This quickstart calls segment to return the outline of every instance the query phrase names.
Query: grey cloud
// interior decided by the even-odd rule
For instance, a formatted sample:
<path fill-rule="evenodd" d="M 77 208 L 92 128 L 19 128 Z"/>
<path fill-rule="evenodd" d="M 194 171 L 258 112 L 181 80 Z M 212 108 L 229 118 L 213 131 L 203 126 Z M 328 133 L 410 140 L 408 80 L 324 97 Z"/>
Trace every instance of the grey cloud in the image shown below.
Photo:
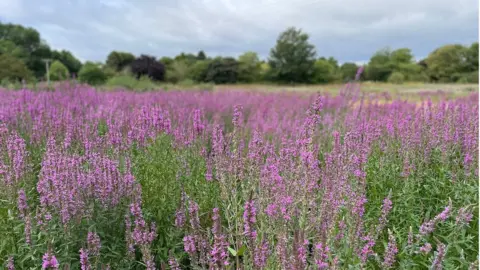
<path fill-rule="evenodd" d="M 0 0 L 0 19 L 35 27 L 53 48 L 69 49 L 82 60 L 103 60 L 111 50 L 124 50 L 137 54 L 146 53 L 158 56 L 175 55 L 183 51 L 195 53 L 201 49 L 212 55 L 227 55 L 236 56 L 251 49 L 266 58 L 280 31 L 290 26 L 297 26 L 309 33 L 319 55 L 335 57 L 341 61 L 365 61 L 377 50 L 385 46 L 411 48 L 417 57 L 425 57 L 432 49 L 447 43 L 470 43 L 478 39 L 478 0 L 458 0 L 454 2 L 443 0 L 389 0 L 346 0 L 340 1 L 318 0 L 170 0 L 164 1 L 136 0 L 66 0 L 62 1 L 46 0 L 39 5 L 36 0 Z"/>

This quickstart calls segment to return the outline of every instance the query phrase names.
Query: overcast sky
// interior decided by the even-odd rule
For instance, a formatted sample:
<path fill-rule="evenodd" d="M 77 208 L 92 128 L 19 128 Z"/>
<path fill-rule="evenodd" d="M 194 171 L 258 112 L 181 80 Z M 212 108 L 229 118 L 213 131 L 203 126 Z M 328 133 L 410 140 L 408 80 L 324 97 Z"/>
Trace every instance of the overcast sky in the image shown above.
<path fill-rule="evenodd" d="M 392 48 L 410 47 L 417 58 L 423 57 L 439 46 L 449 43 L 470 44 L 478 39 L 478 0 L 283 0 L 40 0 L 0 0 L 0 20 L 35 27 L 52 48 L 69 50 L 82 60 L 104 61 L 111 50 L 127 51 L 136 54 L 146 53 L 158 56 L 173 56 L 183 51 L 195 53 L 202 49 L 209 55 L 237 56 L 248 50 L 257 51 L 262 58 L 266 58 L 280 32 L 290 26 L 296 26 L 310 34 L 310 40 L 316 47 L 319 56 L 333 56 L 341 62 L 353 61 L 360 62 L 367 60 L 376 50 L 388 46 Z"/>

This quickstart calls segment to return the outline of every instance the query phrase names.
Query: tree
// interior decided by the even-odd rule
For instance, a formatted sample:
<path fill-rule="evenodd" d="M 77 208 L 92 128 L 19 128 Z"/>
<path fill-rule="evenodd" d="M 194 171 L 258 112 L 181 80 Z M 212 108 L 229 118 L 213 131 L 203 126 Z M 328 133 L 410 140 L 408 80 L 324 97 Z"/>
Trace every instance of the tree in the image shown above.
<path fill-rule="evenodd" d="M 207 58 L 205 53 L 202 49 L 201 51 L 199 51 L 197 55 L 196 60 L 206 60 Z"/>
<path fill-rule="evenodd" d="M 315 67 L 314 82 L 317 83 L 330 83 L 334 81 L 335 79 L 335 67 L 333 62 L 323 58 L 319 58 L 315 63 Z"/>
<path fill-rule="evenodd" d="M 261 63 L 259 59 L 258 54 L 250 51 L 243 54 L 239 56 L 238 63 L 239 64 L 238 69 L 238 81 L 250 83 L 256 81 L 260 78 L 261 68 Z"/>
<path fill-rule="evenodd" d="M 272 79 L 283 82 L 297 82 L 302 83 L 311 82 L 315 69 L 314 69 L 316 53 L 314 46 L 308 42 L 309 36 L 300 30 L 293 27 L 291 27 L 279 35 L 275 47 L 271 49 L 270 54 L 269 63 L 272 69 Z"/>
<path fill-rule="evenodd" d="M 79 72 L 78 76 L 80 82 L 87 83 L 91 85 L 97 85 L 102 84 L 107 80 L 107 76 L 106 75 L 102 69 L 98 64 L 91 62 L 86 62 L 82 67 Z"/>
<path fill-rule="evenodd" d="M 28 80 L 28 79 L 32 78 L 33 74 L 27 67 L 23 61 L 11 55 L 5 53 L 0 55 L 0 80 L 17 81 L 24 79 Z"/>
<path fill-rule="evenodd" d="M 132 53 L 124 52 L 113 51 L 107 56 L 106 65 L 111 68 L 117 72 L 119 72 L 129 65 L 135 60 L 135 56 Z"/>
<path fill-rule="evenodd" d="M 68 69 L 69 73 L 73 74 L 77 74 L 81 68 L 82 67 L 82 63 L 70 52 L 66 50 L 61 50 L 63 51 L 53 51 L 52 54 L 52 58 L 61 62 Z"/>
<path fill-rule="evenodd" d="M 209 60 L 200 60 L 202 61 L 198 61 L 193 65 L 189 68 L 188 77 L 188 78 L 193 80 L 197 82 L 206 82 L 207 75 L 210 62 Z"/>
<path fill-rule="evenodd" d="M 155 57 L 150 56 L 146 55 L 142 55 L 134 60 L 131 64 L 132 73 L 136 75 L 137 79 L 143 76 L 147 76 L 151 79 L 157 81 L 163 81 L 165 78 L 165 67 L 161 62 L 156 61 Z"/>
<path fill-rule="evenodd" d="M 217 84 L 236 83 L 238 78 L 238 62 L 234 58 L 230 57 L 222 58 L 217 56 L 213 61 L 209 63 L 205 80 L 208 82 L 213 82 Z"/>
<path fill-rule="evenodd" d="M 392 61 L 390 61 L 391 53 L 390 49 L 386 48 L 378 51 L 372 56 L 367 66 L 366 71 L 366 76 L 368 80 L 377 81 L 387 81 L 388 78 L 393 71 Z"/>
<path fill-rule="evenodd" d="M 456 81 L 460 76 L 460 74 L 469 71 L 467 60 L 468 50 L 463 46 L 459 44 L 452 44 L 443 46 L 435 50 L 427 57 L 426 61 L 428 68 L 428 74 L 431 80 L 435 81 L 446 82 Z"/>
<path fill-rule="evenodd" d="M 178 61 L 174 61 L 166 71 L 166 75 L 167 81 L 174 83 L 176 83 L 184 80 L 187 79 L 188 74 L 189 72 L 189 68 L 185 61 L 184 60 L 180 60 Z"/>
<path fill-rule="evenodd" d="M 189 66 L 193 65 L 196 61 L 197 60 L 197 56 L 194 56 L 196 55 L 190 53 L 186 54 L 182 52 L 180 55 L 175 56 L 174 60 L 177 61 L 183 61 Z"/>
<path fill-rule="evenodd" d="M 51 64 L 50 69 L 50 78 L 55 81 L 64 80 L 69 78 L 69 72 L 66 66 L 62 64 L 62 62 L 56 60 Z"/>
<path fill-rule="evenodd" d="M 359 68 L 355 63 L 347 62 L 348 63 L 343 63 L 340 68 L 341 77 L 343 81 L 345 81 L 354 80 L 358 69 Z"/>
<path fill-rule="evenodd" d="M 467 60 L 466 58 L 467 63 L 467 67 L 468 71 L 472 72 L 473 71 L 478 71 L 479 69 L 479 44 L 478 42 L 474 42 L 468 49 L 467 52 Z"/>

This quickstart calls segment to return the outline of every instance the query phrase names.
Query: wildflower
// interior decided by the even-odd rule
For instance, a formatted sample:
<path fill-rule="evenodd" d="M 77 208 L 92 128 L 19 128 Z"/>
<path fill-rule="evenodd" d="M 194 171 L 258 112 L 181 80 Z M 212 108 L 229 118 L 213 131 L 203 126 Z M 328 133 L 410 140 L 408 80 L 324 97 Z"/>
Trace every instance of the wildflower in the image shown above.
<path fill-rule="evenodd" d="M 7 270 L 15 270 L 14 262 L 14 258 L 12 256 L 8 256 L 10 257 L 8 258 L 6 268 L 7 266 Z"/>
<path fill-rule="evenodd" d="M 256 237 L 256 231 L 252 228 L 256 221 L 256 209 L 253 201 L 247 201 L 245 204 L 243 217 L 244 221 L 244 235 L 248 237 L 248 238 L 255 239 Z"/>
<path fill-rule="evenodd" d="M 91 268 L 88 259 L 88 251 L 82 248 L 81 250 L 80 248 L 80 260 L 81 270 L 90 270 Z"/>
<path fill-rule="evenodd" d="M 44 254 L 42 258 L 43 260 L 42 265 L 42 269 L 57 269 L 59 268 L 59 264 L 55 256 L 48 252 Z"/>
<path fill-rule="evenodd" d="M 447 249 L 446 245 L 442 243 L 438 243 L 437 247 L 437 251 L 434 258 L 431 268 L 433 270 L 442 270 L 443 268 L 443 261 L 445 257 Z"/>
<path fill-rule="evenodd" d="M 395 257 L 398 252 L 398 248 L 397 247 L 395 238 L 391 232 L 389 230 L 389 241 L 387 245 L 387 249 L 384 256 L 384 260 L 382 264 L 385 269 L 388 269 L 392 267 L 395 261 Z"/>
<path fill-rule="evenodd" d="M 465 226 L 469 224 L 473 218 L 473 214 L 465 207 L 461 208 L 460 208 L 456 217 L 456 225 Z"/>
<path fill-rule="evenodd" d="M 254 263 L 255 267 L 260 268 L 260 269 L 265 267 L 266 266 L 267 258 L 269 254 L 270 250 L 269 251 L 269 246 L 267 241 L 263 240 L 259 246 L 258 244 L 255 248 L 254 253 Z"/>
<path fill-rule="evenodd" d="M 432 247 L 430 243 L 426 242 L 428 243 L 426 243 L 419 249 L 421 253 L 426 254 L 427 254 L 431 251 Z"/>

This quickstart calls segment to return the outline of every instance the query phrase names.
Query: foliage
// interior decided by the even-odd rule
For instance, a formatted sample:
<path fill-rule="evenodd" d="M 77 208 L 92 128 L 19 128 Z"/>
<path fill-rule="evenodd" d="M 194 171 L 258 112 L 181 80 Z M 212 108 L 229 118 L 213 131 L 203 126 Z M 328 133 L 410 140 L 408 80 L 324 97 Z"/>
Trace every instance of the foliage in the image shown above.
<path fill-rule="evenodd" d="M 87 83 L 91 85 L 98 85 L 102 84 L 107 81 L 107 77 L 106 75 L 102 69 L 98 64 L 91 62 L 86 62 L 82 67 L 79 72 L 79 81 L 82 82 Z"/>
<path fill-rule="evenodd" d="M 13 56 L 3 53 L 5 54 L 0 54 L 0 81 L 4 80 L 11 81 L 18 81 L 24 79 L 29 79 L 32 77 L 32 73 L 27 67 L 23 61 Z"/>
<path fill-rule="evenodd" d="M 131 69 L 132 73 L 136 75 L 137 79 L 143 76 L 147 76 L 151 79 L 155 81 L 163 81 L 165 77 L 165 66 L 160 62 L 156 61 L 154 57 L 145 55 L 141 55 L 140 57 L 134 60 L 131 64 Z"/>
<path fill-rule="evenodd" d="M 211 61 L 208 65 L 207 74 L 206 72 L 205 81 L 208 82 L 212 82 L 216 84 L 220 84 L 233 83 L 237 82 L 238 78 L 238 62 L 234 58 L 228 57 L 223 58 L 217 57 Z"/>
<path fill-rule="evenodd" d="M 53 62 L 52 63 L 49 71 L 50 75 L 50 79 L 55 81 L 59 81 L 68 79 L 69 77 L 69 72 L 66 66 L 61 63 L 61 62 L 57 60 Z"/>
<path fill-rule="evenodd" d="M 444 82 L 455 81 L 455 78 L 459 78 L 457 74 L 462 73 L 468 71 L 468 67 L 466 62 L 467 56 L 467 50 L 464 46 L 458 44 L 446 45 L 437 49 L 430 54 L 426 60 L 428 68 L 428 73 L 432 81 Z"/>
<path fill-rule="evenodd" d="M 340 71 L 342 76 L 342 80 L 345 81 L 349 81 L 355 79 L 356 74 L 359 67 L 354 63 L 348 62 L 347 63 L 343 63 L 340 68 Z"/>
<path fill-rule="evenodd" d="M 110 67 L 117 72 L 121 71 L 121 70 L 130 65 L 135 60 L 135 56 L 133 54 L 126 52 L 112 51 L 107 57 L 106 64 L 109 68 Z"/>
<path fill-rule="evenodd" d="M 332 62 L 324 58 L 319 58 L 315 63 L 315 67 L 314 82 L 317 83 L 323 84 L 330 83 L 334 82 L 336 78 L 336 69 L 337 67 L 332 64 Z"/>
<path fill-rule="evenodd" d="M 201 60 L 197 61 L 189 68 L 188 75 L 189 78 L 197 82 L 206 82 L 207 78 L 208 68 L 209 70 L 210 61 L 208 60 Z"/>
<path fill-rule="evenodd" d="M 250 51 L 243 54 L 239 56 L 238 61 L 238 81 L 240 82 L 251 83 L 260 80 L 261 63 L 259 59 L 258 54 Z"/>
<path fill-rule="evenodd" d="M 186 60 L 176 60 L 170 65 L 166 72 L 166 81 L 168 82 L 177 83 L 177 82 L 185 80 L 189 75 L 189 67 L 185 61 Z"/>
<path fill-rule="evenodd" d="M 67 68 L 69 73 L 72 74 L 78 74 L 82 66 L 82 64 L 71 52 L 64 50 L 60 51 L 53 51 L 52 54 L 52 58 L 61 62 Z"/>
<path fill-rule="evenodd" d="M 405 80 L 405 76 L 400 72 L 396 71 L 392 73 L 391 74 L 388 79 L 388 82 L 391 83 L 396 84 L 400 84 L 404 83 Z"/>
<path fill-rule="evenodd" d="M 291 27 L 280 34 L 275 47 L 271 49 L 270 54 L 269 63 L 271 67 L 272 78 L 280 82 L 291 82 L 306 83 L 311 82 L 315 69 L 315 60 L 316 54 L 315 47 L 308 42 L 309 36 L 300 30 L 293 27 Z"/>

